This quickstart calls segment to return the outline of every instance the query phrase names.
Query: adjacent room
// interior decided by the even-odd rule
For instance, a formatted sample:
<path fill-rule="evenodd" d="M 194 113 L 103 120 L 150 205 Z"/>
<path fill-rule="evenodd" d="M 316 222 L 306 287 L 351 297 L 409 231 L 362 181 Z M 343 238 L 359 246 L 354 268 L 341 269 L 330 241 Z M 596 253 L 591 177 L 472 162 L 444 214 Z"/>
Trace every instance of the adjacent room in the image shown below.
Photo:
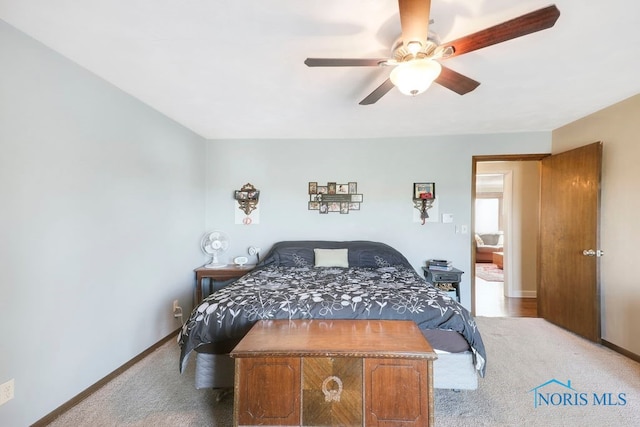
<path fill-rule="evenodd" d="M 476 163 L 474 219 L 475 291 L 475 314 L 479 316 L 497 316 L 538 317 L 537 303 L 538 261 L 539 243 L 538 239 L 540 200 L 540 160 L 510 160 L 508 161 L 484 161 Z"/>
<path fill-rule="evenodd" d="M 474 232 L 476 301 L 475 313 L 478 316 L 503 316 L 508 314 L 506 306 L 504 270 L 509 267 L 504 265 L 504 207 L 504 174 L 500 173 L 489 174 L 485 173 L 476 173 L 475 208 L 475 228 Z"/>
<path fill-rule="evenodd" d="M 325 338 L 341 362 L 318 368 L 321 386 L 314 398 L 324 410 L 313 413 L 299 404 L 293 425 L 370 425 L 369 419 L 418 415 L 416 425 L 511 425 L 561 422 L 629 425 L 640 416 L 640 290 L 628 267 L 634 265 L 640 197 L 633 187 L 639 178 L 640 105 L 638 3 L 613 0 L 602 6 L 571 1 L 365 0 L 205 2 L 7 0 L 0 2 L 0 321 L 3 340 L 0 355 L 0 426 L 137 425 L 226 425 L 259 423 L 234 411 L 247 413 L 247 388 L 235 387 L 234 361 L 271 350 L 238 344 L 258 320 L 288 320 L 299 330 L 328 320 L 337 339 Z M 380 351 L 416 370 L 419 381 L 398 381 L 383 390 L 361 372 L 378 370 Z M 576 393 L 576 405 L 558 405 L 544 397 L 569 390 Z M 404 414 L 394 404 L 405 384 L 412 384 Z M 267 311 L 259 297 L 268 289 L 278 312 Z M 286 403 L 312 401 L 298 389 Z M 369 345 L 393 328 L 382 349 Z M 348 367 L 363 381 L 341 381 Z M 299 353 L 302 377 L 313 370 Z M 417 360 L 408 357 L 401 344 L 410 342 Z M 390 398 L 365 399 L 369 389 Z M 272 392 L 287 382 L 270 381 Z M 201 383 L 207 365 L 212 375 Z M 295 351 L 329 351 L 307 347 Z M 342 403 L 335 396 L 344 387 Z"/>

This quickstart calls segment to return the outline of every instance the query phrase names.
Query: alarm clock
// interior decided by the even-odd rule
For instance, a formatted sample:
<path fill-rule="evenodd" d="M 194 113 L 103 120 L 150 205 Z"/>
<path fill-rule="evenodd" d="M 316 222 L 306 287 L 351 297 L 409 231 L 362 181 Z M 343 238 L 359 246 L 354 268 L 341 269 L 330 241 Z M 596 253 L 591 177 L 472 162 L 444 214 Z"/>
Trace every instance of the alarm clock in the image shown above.
<path fill-rule="evenodd" d="M 248 262 L 248 258 L 243 256 L 239 256 L 239 257 L 234 258 L 234 263 L 239 266 L 241 267 Z"/>

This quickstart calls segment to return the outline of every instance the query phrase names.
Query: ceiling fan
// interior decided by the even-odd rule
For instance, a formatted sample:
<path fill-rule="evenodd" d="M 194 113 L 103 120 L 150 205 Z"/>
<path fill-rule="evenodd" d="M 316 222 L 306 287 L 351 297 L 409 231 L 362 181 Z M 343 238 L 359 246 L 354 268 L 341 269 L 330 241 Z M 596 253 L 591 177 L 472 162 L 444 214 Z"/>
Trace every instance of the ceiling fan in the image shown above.
<path fill-rule="evenodd" d="M 431 0 L 399 0 L 399 12 L 402 35 L 392 48 L 392 58 L 307 58 L 304 63 L 310 67 L 375 66 L 393 66 L 390 76 L 377 88 L 358 104 L 369 105 L 375 103 L 395 86 L 403 93 L 414 96 L 425 91 L 433 81 L 461 95 L 474 90 L 480 83 L 440 64 L 437 60 L 443 60 L 549 28 L 553 27 L 560 14 L 558 8 L 553 5 L 534 11 L 452 41 L 440 44 L 435 35 L 428 30 Z"/>

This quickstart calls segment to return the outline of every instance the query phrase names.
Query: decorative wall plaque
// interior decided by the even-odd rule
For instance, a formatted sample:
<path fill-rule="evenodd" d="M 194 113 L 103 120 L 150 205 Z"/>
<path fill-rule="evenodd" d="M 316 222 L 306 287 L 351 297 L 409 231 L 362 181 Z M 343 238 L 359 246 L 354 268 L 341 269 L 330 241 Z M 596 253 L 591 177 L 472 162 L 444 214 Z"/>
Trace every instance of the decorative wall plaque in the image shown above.
<path fill-rule="evenodd" d="M 259 223 L 259 210 L 258 206 L 260 194 L 260 191 L 251 184 L 247 183 L 239 190 L 234 190 L 234 198 L 238 204 L 238 209 L 235 210 L 235 223 L 247 225 Z"/>
<path fill-rule="evenodd" d="M 317 210 L 321 214 L 326 214 L 330 212 L 338 212 L 342 214 L 347 214 L 353 210 L 360 210 L 360 206 L 363 201 L 363 194 L 357 193 L 357 182 L 349 182 L 345 184 L 341 184 L 334 182 L 329 182 L 325 185 L 321 186 L 316 182 L 309 182 L 308 191 L 309 195 L 308 210 Z"/>
<path fill-rule="evenodd" d="M 257 207 L 259 200 L 260 191 L 255 188 L 252 184 L 247 183 L 239 190 L 234 190 L 234 197 L 239 205 L 239 209 L 243 211 L 246 215 L 250 215 L 253 210 Z"/>
<path fill-rule="evenodd" d="M 432 182 L 428 183 L 413 183 L 413 197 L 414 208 L 420 212 L 420 216 L 423 226 L 427 218 L 429 218 L 428 210 L 432 208 L 435 198 L 435 183 Z"/>

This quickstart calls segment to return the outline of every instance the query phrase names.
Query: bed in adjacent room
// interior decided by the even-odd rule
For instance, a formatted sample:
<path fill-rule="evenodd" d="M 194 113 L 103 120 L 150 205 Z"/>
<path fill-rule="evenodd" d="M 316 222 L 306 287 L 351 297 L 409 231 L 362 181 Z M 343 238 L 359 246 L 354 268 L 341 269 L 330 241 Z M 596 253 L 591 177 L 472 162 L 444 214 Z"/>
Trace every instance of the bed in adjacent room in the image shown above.
<path fill-rule="evenodd" d="M 276 243 L 255 269 L 231 284 L 214 292 L 195 307 L 182 329 L 179 339 L 181 350 L 180 369 L 185 370 L 190 354 L 195 351 L 196 375 L 196 388 L 233 388 L 234 361 L 227 355 L 257 320 L 314 318 L 329 319 L 413 319 L 439 356 L 434 365 L 434 388 L 477 389 L 478 376 L 484 376 L 487 355 L 475 321 L 469 311 L 445 293 L 429 285 L 413 268 L 402 254 L 386 244 L 366 241 L 289 241 Z"/>

